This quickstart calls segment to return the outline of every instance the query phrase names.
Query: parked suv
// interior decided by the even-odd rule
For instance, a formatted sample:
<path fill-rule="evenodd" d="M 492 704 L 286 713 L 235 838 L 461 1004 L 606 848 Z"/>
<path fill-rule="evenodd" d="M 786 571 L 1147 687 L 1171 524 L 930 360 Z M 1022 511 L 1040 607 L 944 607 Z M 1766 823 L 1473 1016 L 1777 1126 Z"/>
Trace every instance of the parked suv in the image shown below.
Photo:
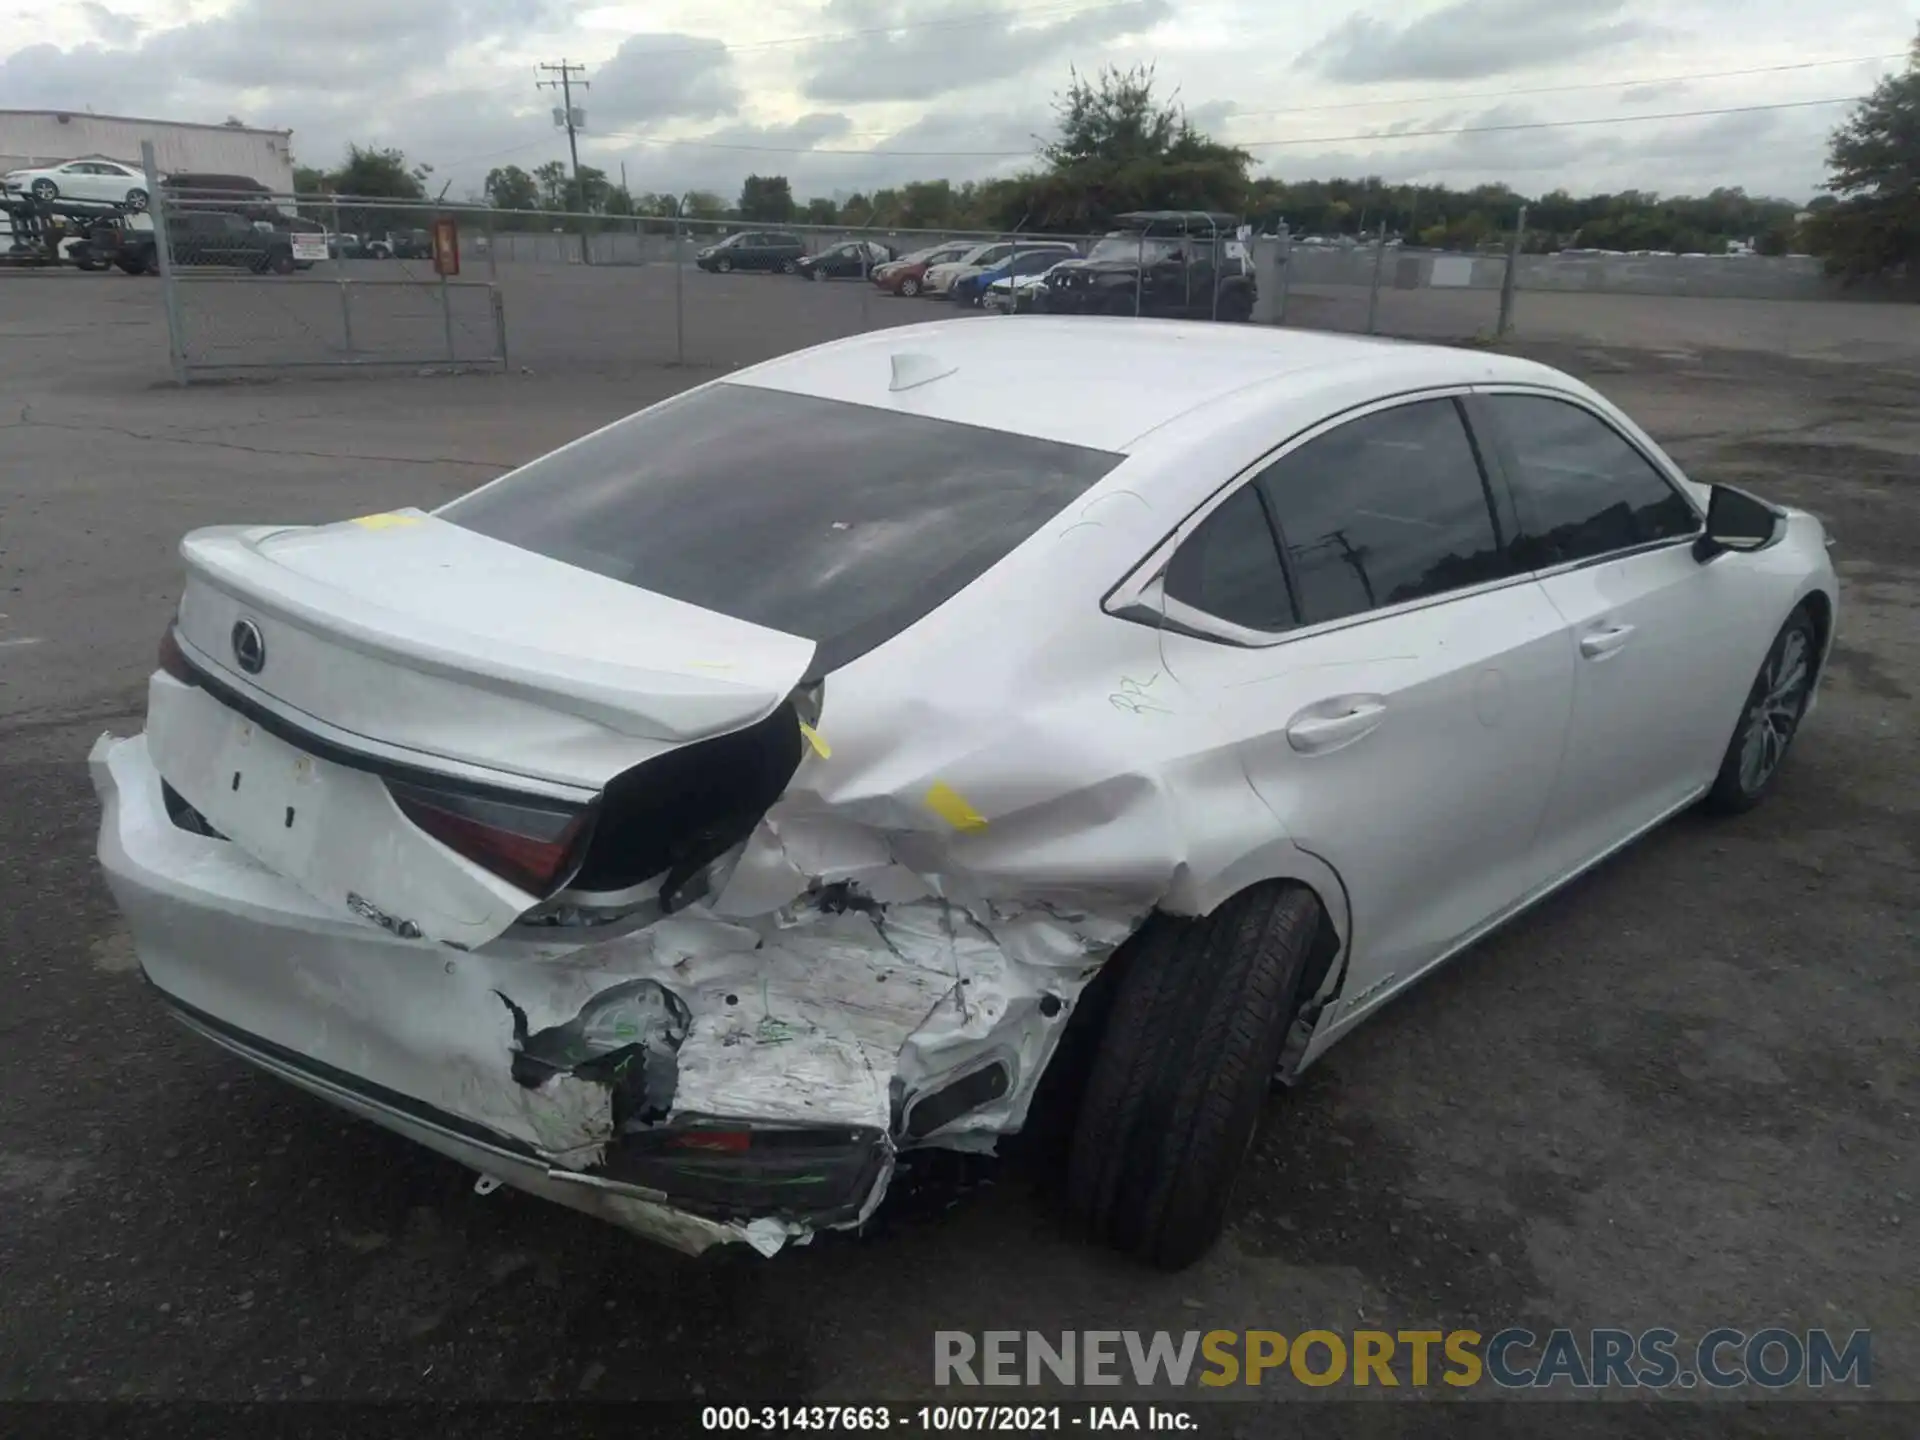
<path fill-rule="evenodd" d="M 796 273 L 808 247 L 802 237 L 792 232 L 760 231 L 737 233 L 696 253 L 696 264 L 705 271 L 723 273 L 734 270 L 760 270 Z"/>
<path fill-rule="evenodd" d="M 171 264 L 184 267 L 238 267 L 262 273 L 291 274 L 297 268 L 288 231 L 260 227 L 230 212 L 186 212 L 168 219 Z M 96 253 L 131 275 L 158 271 L 154 230 L 99 226 L 91 239 Z"/>
<path fill-rule="evenodd" d="M 1118 228 L 1096 243 L 1085 258 L 1056 265 L 1035 293 L 1034 309 L 1043 313 L 1138 315 L 1151 317 L 1245 321 L 1252 316 L 1256 294 L 1252 265 L 1243 244 L 1236 238 L 1237 218 L 1204 212 L 1159 211 L 1130 213 L 1117 217 Z"/>

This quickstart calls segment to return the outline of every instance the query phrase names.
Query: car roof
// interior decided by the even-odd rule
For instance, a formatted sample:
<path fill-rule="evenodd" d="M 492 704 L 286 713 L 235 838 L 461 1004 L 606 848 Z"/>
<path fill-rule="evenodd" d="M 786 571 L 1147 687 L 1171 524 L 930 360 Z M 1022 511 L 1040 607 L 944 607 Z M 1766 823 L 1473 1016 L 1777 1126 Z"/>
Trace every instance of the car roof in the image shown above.
<path fill-rule="evenodd" d="M 1242 223 L 1238 217 L 1222 212 L 1160 210 L 1123 213 L 1114 217 L 1115 226 L 1125 229 L 1156 229 L 1176 226 L 1197 228 L 1203 232 L 1214 229 L 1232 231 Z"/>
<path fill-rule="evenodd" d="M 1564 379 L 1547 367 L 1514 357 L 1448 347 L 1265 326 L 1116 318 L 1034 316 L 940 321 L 871 332 L 785 355 L 730 376 L 725 382 L 857 403 L 1114 452 L 1125 452 L 1148 433 L 1187 413 L 1264 382 L 1295 376 L 1303 393 L 1315 389 L 1334 371 L 1377 379 L 1382 394 L 1433 385 Z M 929 357 L 948 373 L 910 388 L 891 390 L 894 355 Z"/>

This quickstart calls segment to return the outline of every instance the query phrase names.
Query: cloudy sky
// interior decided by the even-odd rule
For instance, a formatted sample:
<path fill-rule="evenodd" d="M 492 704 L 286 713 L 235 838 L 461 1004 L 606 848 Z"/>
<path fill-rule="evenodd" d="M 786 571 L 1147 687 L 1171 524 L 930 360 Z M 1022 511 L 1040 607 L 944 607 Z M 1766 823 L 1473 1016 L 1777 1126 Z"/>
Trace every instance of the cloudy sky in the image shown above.
<path fill-rule="evenodd" d="M 588 67 L 582 159 L 628 177 L 634 190 L 736 189 L 747 172 L 788 174 L 803 199 L 920 177 L 978 178 L 1018 170 L 1050 123 L 1049 100 L 1074 67 L 1150 63 L 1206 130 L 1251 149 L 1260 170 L 1291 178 L 1364 174 L 1463 185 L 1499 180 L 1523 191 L 1641 188 L 1679 194 L 1725 184 L 1804 200 L 1821 184 L 1824 139 L 1845 106 L 1749 109 L 1856 96 L 1892 68 L 1920 25 L 1919 0 L 1327 0 L 1311 6 L 1258 0 L 491 0 L 0 0 L 0 105 L 290 127 L 301 163 L 333 164 L 350 141 L 399 146 L 464 197 L 495 164 L 533 166 L 566 153 L 534 66 L 565 57 Z"/>

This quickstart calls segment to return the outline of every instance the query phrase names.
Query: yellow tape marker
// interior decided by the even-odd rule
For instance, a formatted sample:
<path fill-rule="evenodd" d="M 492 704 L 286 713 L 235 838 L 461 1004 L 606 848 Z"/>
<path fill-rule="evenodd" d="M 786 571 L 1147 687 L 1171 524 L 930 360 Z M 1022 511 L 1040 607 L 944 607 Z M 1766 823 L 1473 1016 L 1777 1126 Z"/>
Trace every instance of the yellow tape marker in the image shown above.
<path fill-rule="evenodd" d="M 370 530 L 380 530 L 412 525 L 418 523 L 419 517 L 392 513 L 380 513 L 356 518 L 351 523 Z"/>
<path fill-rule="evenodd" d="M 800 722 L 800 729 L 803 737 L 821 759 L 830 759 L 832 752 L 831 748 L 820 734 L 811 726 L 804 722 Z"/>
<path fill-rule="evenodd" d="M 937 814 L 961 831 L 973 831 L 985 828 L 988 822 L 969 802 L 943 780 L 934 784 L 925 795 L 925 803 Z"/>

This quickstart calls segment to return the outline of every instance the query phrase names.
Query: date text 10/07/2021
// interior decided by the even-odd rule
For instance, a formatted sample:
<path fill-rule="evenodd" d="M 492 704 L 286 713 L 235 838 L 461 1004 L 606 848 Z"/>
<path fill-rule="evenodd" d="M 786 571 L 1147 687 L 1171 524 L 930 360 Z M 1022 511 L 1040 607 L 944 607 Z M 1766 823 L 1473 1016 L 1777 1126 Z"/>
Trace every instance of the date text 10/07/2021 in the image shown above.
<path fill-rule="evenodd" d="M 1183 1407 L 1141 1404 L 1089 1405 L 887 1405 L 705 1406 L 700 1413 L 702 1431 L 759 1434 L 851 1434 L 895 1431 L 908 1435 L 959 1433 L 1004 1434 L 1130 1431 L 1193 1434 L 1199 1431 L 1198 1417 Z"/>

